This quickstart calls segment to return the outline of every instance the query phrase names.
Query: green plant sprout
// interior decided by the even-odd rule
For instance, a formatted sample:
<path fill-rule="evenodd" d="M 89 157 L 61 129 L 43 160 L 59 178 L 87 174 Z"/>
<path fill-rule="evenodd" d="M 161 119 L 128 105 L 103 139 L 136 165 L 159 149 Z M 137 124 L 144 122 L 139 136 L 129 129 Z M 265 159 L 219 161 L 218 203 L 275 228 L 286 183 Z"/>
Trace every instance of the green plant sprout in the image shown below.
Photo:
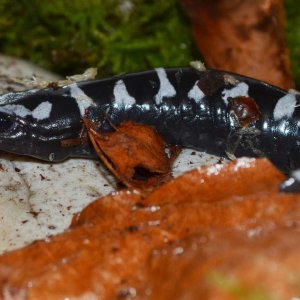
<path fill-rule="evenodd" d="M 215 271 L 211 271 L 213 272 L 209 273 L 206 279 L 210 287 L 217 289 L 224 293 L 228 295 L 233 299 L 238 300 L 279 300 L 272 295 L 268 293 L 262 288 L 258 286 L 252 287 L 247 287 L 245 286 L 235 278 L 227 276 Z"/>

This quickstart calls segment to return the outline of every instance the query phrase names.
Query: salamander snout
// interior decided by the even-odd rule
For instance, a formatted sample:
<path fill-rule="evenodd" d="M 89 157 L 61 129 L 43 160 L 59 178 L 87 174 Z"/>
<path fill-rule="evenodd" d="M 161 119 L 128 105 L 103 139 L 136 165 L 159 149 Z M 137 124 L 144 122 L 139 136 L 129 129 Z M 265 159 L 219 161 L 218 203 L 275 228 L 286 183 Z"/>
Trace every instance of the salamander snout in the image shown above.
<path fill-rule="evenodd" d="M 15 151 L 23 140 L 25 136 L 29 136 L 25 129 L 26 128 L 26 124 L 25 120 L 10 112 L 6 112 L 5 109 L 0 108 L 0 150 L 5 151 L 10 151 L 11 148 L 13 150 L 10 152 L 15 152 Z"/>

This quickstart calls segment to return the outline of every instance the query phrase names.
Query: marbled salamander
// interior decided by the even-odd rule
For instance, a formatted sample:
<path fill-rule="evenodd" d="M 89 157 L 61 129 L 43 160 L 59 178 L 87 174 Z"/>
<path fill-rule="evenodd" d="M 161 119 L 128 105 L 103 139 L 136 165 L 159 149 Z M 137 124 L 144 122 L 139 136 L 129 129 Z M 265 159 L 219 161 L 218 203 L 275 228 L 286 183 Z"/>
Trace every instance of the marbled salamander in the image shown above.
<path fill-rule="evenodd" d="M 264 156 L 270 159 L 277 167 L 286 172 L 300 167 L 300 112 L 298 108 L 300 96 L 280 89 L 260 81 L 235 74 L 214 70 L 198 71 L 192 68 L 159 68 L 149 71 L 122 75 L 106 79 L 78 82 L 56 89 L 52 88 L 0 95 L 0 150 L 34 157 L 42 160 L 55 162 L 71 157 L 97 157 L 90 144 L 78 144 L 68 147 L 63 146 L 62 141 L 79 138 L 83 128 L 82 117 L 84 116 L 99 124 L 99 130 L 111 130 L 109 123 L 119 124 L 123 119 L 154 126 L 167 143 L 193 148 L 222 156 Z M 244 100 L 253 101 L 258 110 L 257 115 L 247 121 L 247 114 L 251 109 L 244 106 Z M 237 110 L 232 112 L 232 101 Z M 235 100 L 242 100 L 242 105 Z"/>

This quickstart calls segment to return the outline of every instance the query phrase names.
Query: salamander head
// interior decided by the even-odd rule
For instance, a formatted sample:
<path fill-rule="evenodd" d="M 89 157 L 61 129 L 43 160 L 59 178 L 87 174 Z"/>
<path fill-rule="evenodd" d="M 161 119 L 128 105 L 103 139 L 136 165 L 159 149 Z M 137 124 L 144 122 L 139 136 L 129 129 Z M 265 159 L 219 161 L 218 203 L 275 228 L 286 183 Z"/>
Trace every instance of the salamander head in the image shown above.
<path fill-rule="evenodd" d="M 79 143 L 65 147 L 63 141 L 67 140 L 72 140 L 78 138 L 82 128 L 82 124 L 76 118 L 73 123 L 72 113 L 69 118 L 63 118 L 51 119 L 47 118 L 40 120 L 31 116 L 20 116 L 11 111 L 7 111 L 3 108 L 0 107 L 0 151 L 3 151 L 20 155 L 30 156 L 44 161 L 59 162 L 71 156 L 84 156 L 91 157 L 94 152 L 91 146 Z"/>
<path fill-rule="evenodd" d="M 59 161 L 65 159 L 68 155 L 68 149 L 60 149 L 60 142 L 55 140 L 55 136 L 51 136 L 52 131 L 47 125 L 42 127 L 42 124 L 33 120 L 29 117 L 22 117 L 10 112 L 7 112 L 0 108 L 0 150 L 5 152 L 34 157 L 46 161 Z"/>

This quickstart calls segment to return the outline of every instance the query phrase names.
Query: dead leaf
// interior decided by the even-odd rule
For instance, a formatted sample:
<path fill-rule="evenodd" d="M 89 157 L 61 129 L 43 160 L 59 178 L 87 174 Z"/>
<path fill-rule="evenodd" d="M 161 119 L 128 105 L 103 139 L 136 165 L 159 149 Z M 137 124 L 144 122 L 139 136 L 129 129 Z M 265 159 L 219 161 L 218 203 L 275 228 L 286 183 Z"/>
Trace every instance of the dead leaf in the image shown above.
<path fill-rule="evenodd" d="M 90 139 L 96 151 L 103 162 L 107 167 L 122 183 L 128 187 L 144 190 L 151 190 L 171 178 L 171 165 L 178 153 L 178 149 L 169 148 L 153 127 L 148 126 L 127 121 L 121 123 L 118 127 L 114 127 L 114 131 L 102 133 L 97 130 L 98 126 L 86 117 L 83 120 Z"/>

